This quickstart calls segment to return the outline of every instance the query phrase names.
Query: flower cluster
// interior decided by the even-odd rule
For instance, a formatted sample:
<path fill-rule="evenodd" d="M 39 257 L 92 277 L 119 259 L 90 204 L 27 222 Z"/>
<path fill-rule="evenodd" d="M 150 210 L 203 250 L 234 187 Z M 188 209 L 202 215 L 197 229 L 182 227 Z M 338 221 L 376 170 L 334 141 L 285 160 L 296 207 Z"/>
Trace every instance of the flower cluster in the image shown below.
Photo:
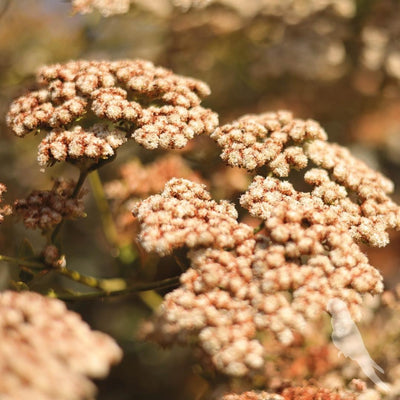
<path fill-rule="evenodd" d="M 306 182 L 314 186 L 311 195 L 322 199 L 324 203 L 330 205 L 332 209 L 337 208 L 342 220 L 347 224 L 349 231 L 355 239 L 364 241 L 373 246 L 383 247 L 389 243 L 389 237 L 386 230 L 390 228 L 395 229 L 400 229 L 400 208 L 387 195 L 393 191 L 393 183 L 381 174 L 371 169 L 364 163 L 351 155 L 348 149 L 338 145 L 320 141 L 315 141 L 307 146 L 307 155 L 318 168 L 311 170 L 305 174 L 304 178 Z"/>
<path fill-rule="evenodd" d="M 42 67 L 38 74 L 38 81 L 42 88 L 19 98 L 13 102 L 7 116 L 7 123 L 16 135 L 22 137 L 32 131 L 44 130 L 49 131 L 39 147 L 39 163 L 43 165 L 63 160 L 74 161 L 81 159 L 93 160 L 96 164 L 99 160 L 112 157 L 117 149 L 130 137 L 148 149 L 163 148 L 183 148 L 194 136 L 204 133 L 211 133 L 218 124 L 217 114 L 200 106 L 201 98 L 210 94 L 208 86 L 201 81 L 176 75 L 164 68 L 156 67 L 150 62 L 139 60 L 123 60 L 114 62 L 98 61 L 73 61 L 66 64 L 58 64 Z"/>
<path fill-rule="evenodd" d="M 267 113 L 259 115 L 247 115 L 230 124 L 223 125 L 214 131 L 211 136 L 223 150 L 221 158 L 230 165 L 253 170 L 264 165 L 268 166 L 273 173 L 281 177 L 288 176 L 290 168 L 302 169 L 306 167 L 308 159 L 303 150 L 303 145 L 309 141 L 319 139 L 325 141 L 327 137 L 325 132 L 316 121 L 309 120 L 305 121 L 293 118 L 291 112 L 280 111 L 276 113 Z"/>
<path fill-rule="evenodd" d="M 187 179 L 193 182 L 201 183 L 202 180 L 199 174 L 191 170 L 183 158 L 177 155 L 170 154 L 162 157 L 157 158 L 154 162 L 143 166 L 139 160 L 133 160 L 123 165 L 119 170 L 120 179 L 108 182 L 105 186 L 105 190 L 108 197 L 113 200 L 117 199 L 123 201 L 132 198 L 141 198 L 162 191 L 166 182 L 175 177 L 179 177 Z"/>
<path fill-rule="evenodd" d="M 14 204 L 14 208 L 16 215 L 22 219 L 26 227 L 30 229 L 40 229 L 44 231 L 50 230 L 64 219 L 72 219 L 85 216 L 83 199 L 82 197 L 84 193 L 81 191 L 77 196 L 73 196 L 75 184 L 71 181 L 56 180 L 51 190 L 44 191 L 42 190 L 35 190 L 25 199 L 16 200 Z"/>
<path fill-rule="evenodd" d="M 95 124 L 92 128 L 85 129 L 80 126 L 76 126 L 70 130 L 59 129 L 55 129 L 46 136 L 39 145 L 38 152 L 38 161 L 40 165 L 50 165 L 58 161 L 68 161 L 73 162 L 85 158 L 93 159 L 97 163 L 102 159 L 108 159 L 115 155 L 115 150 L 127 141 L 125 132 L 115 129 L 111 129 L 105 125 L 99 124 Z"/>
<path fill-rule="evenodd" d="M 56 299 L 46 298 L 36 293 L 7 291 L 0 294 L 0 397 L 11 400 L 24 398 L 49 400 L 56 398 L 62 400 L 82 400 L 93 398 L 97 389 L 88 378 L 101 378 L 106 376 L 111 365 L 120 361 L 122 352 L 115 342 L 107 335 L 94 331 L 74 312 L 68 311 L 64 303 Z"/>
<path fill-rule="evenodd" d="M 294 191 L 289 184 L 282 183 L 284 194 L 271 190 L 271 196 L 275 203 L 266 205 L 255 198 L 257 180 L 243 197 L 242 204 L 259 201 L 260 208 L 269 213 L 265 231 L 255 235 L 249 226 L 237 222 L 237 213 L 233 206 L 227 202 L 215 203 L 202 186 L 185 180 L 172 179 L 166 186 L 162 194 L 149 197 L 138 205 L 134 211 L 141 224 L 140 240 L 146 250 L 164 255 L 179 247 L 186 246 L 192 249 L 188 255 L 192 265 L 181 277 L 181 287 L 168 294 L 154 321 L 145 327 L 145 335 L 163 344 L 196 342 L 215 368 L 229 375 L 242 376 L 263 366 L 265 349 L 255 337 L 257 332 L 271 330 L 283 344 L 288 345 L 294 341 L 293 331 L 304 332 L 307 319 L 315 319 L 323 312 L 329 299 L 336 296 L 342 298 L 348 305 L 355 317 L 359 317 L 360 293 L 382 291 L 382 279 L 378 271 L 372 267 L 347 230 L 341 226 L 330 225 L 331 217 L 320 201 L 320 209 L 311 201 L 302 209 Z M 259 191 L 260 196 L 264 201 L 264 191 Z"/>
<path fill-rule="evenodd" d="M 250 170 L 266 165 L 274 176 L 287 177 L 292 169 L 303 170 L 312 163 L 315 168 L 304 173 L 304 181 L 314 187 L 311 194 L 298 194 L 303 200 L 314 204 L 308 204 L 309 209 L 326 204 L 325 209 L 336 215 L 347 228 L 355 239 L 366 241 L 369 245 L 383 247 L 390 241 L 386 230 L 390 228 L 400 229 L 400 208 L 389 199 L 388 194 L 393 191 L 393 183 L 389 180 L 356 158 L 344 147 L 326 142 L 326 133 L 316 122 L 293 119 L 290 113 L 281 112 L 244 116 L 234 123 L 225 125 L 218 129 L 211 135 L 222 148 L 221 156 L 229 165 L 243 167 Z M 273 189 L 275 180 L 267 179 L 263 185 L 258 177 L 251 196 L 255 196 L 256 210 L 250 204 L 252 215 L 264 219 L 268 218 L 268 211 L 263 205 L 263 195 Z M 293 196 L 294 192 L 288 186 L 281 186 L 282 191 L 289 190 L 289 196 Z M 278 202 L 271 197 L 271 201 Z"/>
<path fill-rule="evenodd" d="M 237 212 L 232 204 L 223 200 L 219 204 L 212 200 L 210 195 L 205 189 L 203 185 L 197 184 L 184 179 L 171 179 L 165 186 L 164 191 L 158 195 L 151 196 L 135 206 L 133 213 L 138 219 L 142 227 L 142 231 L 140 235 L 140 241 L 147 252 L 154 251 L 161 255 L 170 254 L 174 249 L 184 246 L 193 248 L 201 246 L 205 247 L 214 245 L 221 248 L 230 248 L 250 237 L 253 230 L 248 226 L 237 222 Z"/>

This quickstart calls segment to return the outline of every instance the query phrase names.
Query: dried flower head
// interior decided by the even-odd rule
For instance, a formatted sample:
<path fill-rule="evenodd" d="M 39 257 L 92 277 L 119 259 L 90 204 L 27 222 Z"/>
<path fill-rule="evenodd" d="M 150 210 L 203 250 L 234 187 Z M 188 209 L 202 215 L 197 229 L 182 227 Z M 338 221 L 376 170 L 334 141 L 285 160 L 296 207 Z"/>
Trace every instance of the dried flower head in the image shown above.
<path fill-rule="evenodd" d="M 97 389 L 88 378 L 101 378 L 106 376 L 111 365 L 120 361 L 122 352 L 115 342 L 105 334 L 94 331 L 74 312 L 68 311 L 64 303 L 56 299 L 47 298 L 35 293 L 6 291 L 0 294 L 0 397 L 11 400 L 24 398 L 48 400 L 52 399 L 69 400 L 92 399 Z"/>
<path fill-rule="evenodd" d="M 242 242 L 252 235 L 252 229 L 246 225 L 237 223 L 237 212 L 232 204 L 223 200 L 219 204 L 212 200 L 210 195 L 205 189 L 204 185 L 197 184 L 184 179 L 171 179 L 165 186 L 164 190 L 161 194 L 152 196 L 142 201 L 134 208 L 133 213 L 138 219 L 142 227 L 142 231 L 140 235 L 140 240 L 146 251 L 154 251 L 161 255 L 169 254 L 176 248 L 184 246 L 191 248 L 213 246 L 220 248 L 232 248 L 237 244 Z"/>
<path fill-rule="evenodd" d="M 26 199 L 20 199 L 15 201 L 14 208 L 16 215 L 22 219 L 26 227 L 30 229 L 40 229 L 43 231 L 48 231 L 58 224 L 64 219 L 71 219 L 85 216 L 84 210 L 83 197 L 84 192 L 81 191 L 77 196 L 73 196 L 75 185 L 73 181 L 56 180 L 51 190 L 44 191 L 36 190 L 31 193 Z"/>
<path fill-rule="evenodd" d="M 157 158 L 154 162 L 144 165 L 137 159 L 124 164 L 119 170 L 120 179 L 109 182 L 105 185 L 105 190 L 108 197 L 113 200 L 118 199 L 122 201 L 133 198 L 142 198 L 149 195 L 158 193 L 163 189 L 165 184 L 171 179 L 175 177 L 183 178 L 198 183 L 203 183 L 200 175 L 191 169 L 181 156 L 172 154 Z"/>
<path fill-rule="evenodd" d="M 310 165 L 316 167 L 304 173 L 304 181 L 314 187 L 311 194 L 297 193 L 300 202 L 308 202 L 308 210 L 326 205 L 318 214 L 319 218 L 324 218 L 324 213 L 329 210 L 331 221 L 333 213 L 337 215 L 336 220 L 340 220 L 356 240 L 364 241 L 373 246 L 383 247 L 389 242 L 388 229 L 400 229 L 400 209 L 387 195 L 393 191 L 393 183 L 388 179 L 351 155 L 344 147 L 326 142 L 326 135 L 322 128 L 314 121 L 305 121 L 293 119 L 290 113 L 281 112 L 245 116 L 233 123 L 217 129 L 212 135 L 223 149 L 221 157 L 231 165 L 243 167 L 252 170 L 263 165 L 267 166 L 273 175 L 280 177 L 287 177 L 292 169 L 302 170 Z M 252 215 L 264 219 L 269 218 L 267 208 L 278 202 L 269 192 L 280 181 L 268 179 L 262 184 L 260 176 L 252 189 L 254 198 L 246 208 L 251 208 Z M 293 189 L 284 184 L 278 190 L 285 194 L 285 190 L 289 191 L 289 197 L 294 195 Z M 268 197 L 264 203 L 264 194 Z M 269 206 L 262 204 L 272 202 Z M 275 192 L 275 196 L 281 196 Z"/>
<path fill-rule="evenodd" d="M 103 159 L 107 159 L 115 155 L 115 150 L 127 141 L 126 133 L 120 130 L 114 129 L 110 130 L 107 125 L 95 124 L 92 128 L 86 129 L 78 125 L 71 130 L 55 129 L 46 135 L 40 144 L 38 150 L 38 161 L 40 165 L 51 165 L 58 161 L 68 161 L 72 162 L 86 158 L 90 159 L 97 163 Z"/>
<path fill-rule="evenodd" d="M 210 91 L 207 85 L 200 81 L 173 74 L 170 70 L 155 66 L 150 62 L 139 60 L 123 60 L 114 62 L 98 61 L 74 61 L 42 67 L 38 73 L 38 82 L 42 88 L 19 98 L 13 102 L 7 115 L 7 123 L 16 135 L 22 137 L 32 131 L 44 130 L 49 132 L 39 147 L 39 163 L 43 165 L 62 160 L 75 161 L 83 158 L 96 162 L 113 156 L 117 148 L 131 138 L 148 149 L 163 148 L 183 148 L 194 136 L 204 133 L 211 133 L 218 124 L 217 114 L 200 106 L 201 98 L 208 95 Z"/>
<path fill-rule="evenodd" d="M 237 223 L 237 213 L 233 206 L 225 203 L 223 208 L 213 201 L 201 185 L 175 179 L 170 181 L 161 195 L 152 196 L 140 203 L 134 212 L 138 216 L 142 231 L 139 238 L 147 251 L 155 251 L 164 256 L 176 248 L 186 246 L 193 249 L 188 254 L 192 266 L 181 276 L 181 287 L 166 296 L 162 307 L 145 330 L 145 335 L 163 344 L 180 343 L 197 343 L 216 369 L 229 375 L 242 376 L 263 366 L 265 349 L 256 338 L 256 334 L 267 329 L 275 334 L 281 343 L 288 345 L 294 341 L 293 331 L 304 333 L 306 320 L 318 318 L 323 313 L 330 298 L 338 296 L 346 303 L 356 318 L 360 317 L 361 294 L 367 292 L 380 293 L 383 288 L 381 275 L 369 262 L 345 227 L 335 223 L 336 213 L 329 214 L 320 198 L 313 199 L 311 195 L 296 198 L 297 193 L 289 184 L 269 177 L 272 181 L 270 189 L 259 190 L 255 182 L 241 202 L 252 211 L 252 201 L 265 213 L 256 216 L 267 219 L 264 232 L 254 235 L 249 226 Z M 257 194 L 263 201 L 254 200 Z"/>
<path fill-rule="evenodd" d="M 291 168 L 302 169 L 307 166 L 308 160 L 304 152 L 303 146 L 306 142 L 318 139 L 326 140 L 326 134 L 319 124 L 311 120 L 305 121 L 293 118 L 290 112 L 280 111 L 276 113 L 267 113 L 259 115 L 247 115 L 230 124 L 225 125 L 217 129 L 211 136 L 223 150 L 221 158 L 230 165 L 253 170 L 264 165 L 268 166 L 274 174 L 283 177 L 288 175 Z"/>
<path fill-rule="evenodd" d="M 313 169 L 307 172 L 304 177 L 305 181 L 314 186 L 311 196 L 320 198 L 333 209 L 337 209 L 341 219 L 348 227 L 350 232 L 355 239 L 364 241 L 373 246 L 383 247 L 389 243 L 388 229 L 400 229 L 400 208 L 387 195 L 393 191 L 393 183 L 381 174 L 371 169 L 364 163 L 351 155 L 348 149 L 341 146 L 317 140 L 307 145 L 306 153 L 310 160 L 321 169 Z"/>

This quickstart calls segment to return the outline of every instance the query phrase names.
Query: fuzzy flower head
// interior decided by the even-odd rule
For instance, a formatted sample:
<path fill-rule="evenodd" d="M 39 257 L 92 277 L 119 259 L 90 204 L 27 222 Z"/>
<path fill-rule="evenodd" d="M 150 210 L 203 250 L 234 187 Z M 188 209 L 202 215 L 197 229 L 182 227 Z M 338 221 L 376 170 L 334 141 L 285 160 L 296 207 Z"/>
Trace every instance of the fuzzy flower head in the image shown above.
<path fill-rule="evenodd" d="M 154 162 L 144 165 L 137 159 L 131 161 L 123 165 L 119 170 L 120 179 L 115 180 L 107 183 L 105 189 L 107 196 L 111 199 L 125 200 L 135 198 L 142 198 L 146 196 L 160 192 L 163 190 L 165 184 L 171 179 L 175 177 L 181 177 L 197 183 L 202 183 L 200 175 L 191 169 L 184 159 L 178 155 L 171 154 L 157 158 Z"/>
<path fill-rule="evenodd" d="M 275 175 L 282 176 L 287 176 L 291 168 L 302 169 L 307 166 L 308 160 L 304 153 L 303 146 L 308 141 L 317 139 L 326 140 L 326 134 L 319 124 L 311 120 L 305 121 L 293 118 L 291 112 L 280 111 L 276 113 L 268 113 L 257 115 L 247 115 L 230 124 L 225 125 L 217 129 L 211 136 L 222 149 L 221 158 L 231 166 L 242 167 L 251 171 L 264 165 L 268 166 Z"/>
<path fill-rule="evenodd" d="M 172 179 L 166 186 L 161 195 L 154 195 L 139 203 L 134 212 L 138 219 L 142 229 L 139 239 L 147 251 L 154 251 L 161 255 L 169 254 L 175 249 L 185 246 L 192 249 L 188 254 L 191 266 L 181 277 L 181 287 L 168 294 L 154 319 L 144 329 L 145 336 L 165 345 L 177 342 L 182 344 L 195 343 L 216 369 L 228 375 L 243 376 L 264 366 L 265 350 L 257 338 L 257 333 L 269 330 L 286 346 L 294 341 L 293 332 L 305 333 L 306 321 L 318 318 L 324 311 L 329 298 L 340 297 L 348 306 L 355 318 L 360 318 L 361 293 L 380 293 L 383 288 L 381 275 L 369 262 L 345 227 L 335 223 L 336 214 L 327 215 L 324 203 L 319 199 L 309 200 L 303 210 L 294 189 L 287 185 L 282 188 L 284 195 L 271 193 L 274 202 L 270 207 L 264 230 L 256 235 L 247 224 L 237 223 L 237 212 L 231 203 L 213 201 L 203 186 L 181 179 Z M 251 195 L 246 195 L 242 201 L 244 206 L 250 205 Z M 259 207 L 267 213 L 268 203 Z"/>
<path fill-rule="evenodd" d="M 246 225 L 237 223 L 237 212 L 234 206 L 226 201 L 216 202 L 212 200 L 204 185 L 194 183 L 186 179 L 174 179 L 169 180 L 161 194 L 152 196 L 142 201 L 134 208 L 133 213 L 138 219 L 142 227 L 140 238 L 141 243 L 147 252 L 154 251 L 161 255 L 170 254 L 174 249 L 184 246 L 189 248 L 204 247 L 212 245 L 222 248 L 226 247 L 231 248 L 238 243 L 251 236 L 252 229 Z"/>
<path fill-rule="evenodd" d="M 9 400 L 25 399 L 62 400 L 84 400 L 94 398 L 96 388 L 89 378 L 102 378 L 106 376 L 111 365 L 120 361 L 122 352 L 115 342 L 105 334 L 94 331 L 75 313 L 68 310 L 63 302 L 56 299 L 47 298 L 35 293 L 6 291 L 0 294 L 0 397 Z"/>
<path fill-rule="evenodd" d="M 48 191 L 35 190 L 25 199 L 20 199 L 15 201 L 14 208 L 16 215 L 22 219 L 26 227 L 30 229 L 40 229 L 44 231 L 50 230 L 64 219 L 72 219 L 85 216 L 83 199 L 82 197 L 84 193 L 81 191 L 77 196 L 73 196 L 73 191 L 75 186 L 73 182 L 57 180 L 54 184 L 52 189 Z"/>
<path fill-rule="evenodd" d="M 265 165 L 273 176 L 279 178 L 288 177 L 292 169 L 305 171 L 303 181 L 313 187 L 311 193 L 297 193 L 300 202 L 311 202 L 308 206 L 310 210 L 318 203 L 325 205 L 330 214 L 335 213 L 340 221 L 357 241 L 366 241 L 369 245 L 383 247 L 389 242 L 387 229 L 400 229 L 400 208 L 387 195 L 393 191 L 393 183 L 381 174 L 368 167 L 365 163 L 351 155 L 350 151 L 339 145 L 328 143 L 326 133 L 315 121 L 294 119 L 289 112 L 279 111 L 280 112 L 245 116 L 233 123 L 220 127 L 211 135 L 222 149 L 221 157 L 230 165 L 253 170 Z M 250 209 L 253 216 L 263 219 L 269 218 L 269 208 L 279 206 L 278 198 L 288 189 L 292 196 L 293 189 L 289 189 L 290 184 L 283 183 L 278 190 L 281 194 L 277 193 L 274 185 L 280 185 L 277 179 L 268 179 L 262 184 L 261 177 L 257 177 L 250 189 L 252 193 L 248 196 L 255 197 L 247 202 L 245 195 L 242 205 Z M 323 219 L 325 210 L 317 214 Z"/>
<path fill-rule="evenodd" d="M 37 79 L 41 88 L 17 99 L 13 102 L 7 115 L 7 123 L 16 135 L 22 137 L 31 132 L 46 131 L 47 135 L 40 144 L 38 160 L 41 166 L 59 161 L 91 160 L 95 163 L 114 156 L 117 149 L 130 138 L 148 149 L 155 149 L 159 147 L 166 149 L 183 148 L 189 140 L 202 133 L 211 133 L 219 122 L 216 114 L 200 106 L 201 99 L 210 93 L 208 86 L 201 81 L 173 74 L 170 70 L 155 66 L 150 62 L 139 60 L 111 61 L 74 61 L 42 67 L 38 72 Z"/>

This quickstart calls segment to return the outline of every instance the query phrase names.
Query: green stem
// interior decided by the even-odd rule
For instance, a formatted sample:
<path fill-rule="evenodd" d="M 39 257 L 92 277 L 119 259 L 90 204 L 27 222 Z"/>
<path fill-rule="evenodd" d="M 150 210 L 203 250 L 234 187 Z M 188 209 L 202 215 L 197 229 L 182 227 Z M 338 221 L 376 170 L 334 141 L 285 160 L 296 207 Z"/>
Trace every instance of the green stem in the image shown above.
<path fill-rule="evenodd" d="M 70 279 L 74 281 L 82 284 L 89 287 L 99 289 L 104 291 L 117 290 L 124 290 L 127 286 L 125 280 L 119 278 L 103 279 L 85 275 L 82 274 L 77 271 L 69 269 L 65 267 L 61 268 L 55 268 L 51 267 L 40 261 L 28 260 L 8 256 L 0 255 L 0 261 L 4 261 L 22 266 L 28 268 L 45 270 L 48 272 L 53 271 Z"/>
<path fill-rule="evenodd" d="M 122 290 L 126 289 L 127 285 L 126 281 L 122 279 L 118 278 L 103 279 L 85 275 L 82 274 L 77 271 L 73 270 L 63 267 L 64 268 L 54 269 L 54 271 L 74 281 L 82 284 L 86 286 L 108 292 L 109 291 Z"/>
<path fill-rule="evenodd" d="M 97 169 L 89 174 L 89 180 L 97 206 L 99 210 L 104 232 L 107 240 L 114 246 L 118 247 L 118 236 L 116 228 L 110 211 L 101 180 Z"/>
<path fill-rule="evenodd" d="M 258 227 L 254 228 L 253 233 L 256 234 L 260 232 L 262 229 L 263 231 L 264 225 L 264 221 L 262 221 L 259 225 Z"/>
<path fill-rule="evenodd" d="M 100 213 L 104 233 L 108 242 L 118 250 L 118 256 L 123 263 L 128 264 L 132 263 L 137 257 L 137 252 L 134 247 L 129 243 L 121 243 L 109 206 L 98 171 L 96 170 L 89 174 L 89 179 L 92 189 L 93 195 Z"/>
<path fill-rule="evenodd" d="M 51 297 L 66 301 L 74 301 L 89 300 L 99 298 L 113 297 L 130 294 L 152 290 L 163 289 L 168 288 L 179 285 L 179 277 L 174 277 L 159 281 L 147 283 L 138 283 L 124 289 L 99 292 L 80 293 L 70 294 L 60 294 L 55 292 L 51 292 L 47 295 Z"/>
<path fill-rule="evenodd" d="M 43 269 L 45 266 L 42 262 L 38 261 L 30 260 L 26 260 L 22 258 L 17 258 L 9 256 L 1 255 L 0 256 L 0 261 L 5 261 L 14 264 L 20 265 L 37 269 Z"/>

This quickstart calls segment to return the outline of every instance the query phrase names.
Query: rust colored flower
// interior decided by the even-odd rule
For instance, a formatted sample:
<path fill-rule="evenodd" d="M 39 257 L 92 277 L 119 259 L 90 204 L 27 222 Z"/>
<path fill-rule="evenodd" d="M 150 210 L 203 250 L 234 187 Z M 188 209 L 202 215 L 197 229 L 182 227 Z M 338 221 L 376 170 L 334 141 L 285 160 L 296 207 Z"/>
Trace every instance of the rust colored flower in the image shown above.
<path fill-rule="evenodd" d="M 73 161 L 81 159 L 88 159 L 96 163 L 100 160 L 112 157 L 117 149 L 131 137 L 147 149 L 164 148 L 182 148 L 195 136 L 204 133 L 210 133 L 216 128 L 218 121 L 217 115 L 211 111 L 200 106 L 201 99 L 210 93 L 208 86 L 201 81 L 173 74 L 170 70 L 155 66 L 149 62 L 141 60 L 123 60 L 114 62 L 100 61 L 72 61 L 68 63 L 45 66 L 39 70 L 37 79 L 41 89 L 21 97 L 13 102 L 7 116 L 7 123 L 16 135 L 22 137 L 33 131 L 45 130 L 48 134 L 39 147 L 39 163 L 43 165 L 63 160 Z"/>
<path fill-rule="evenodd" d="M 84 193 L 81 191 L 78 196 L 72 196 L 75 186 L 74 182 L 69 181 L 57 180 L 54 184 L 52 189 L 45 191 L 35 190 L 25 199 L 16 200 L 14 206 L 15 213 L 22 219 L 26 227 L 30 229 L 40 229 L 43 231 L 48 231 L 58 224 L 64 219 L 72 219 L 85 216 L 84 210 L 84 206 L 82 197 Z"/>
<path fill-rule="evenodd" d="M 108 335 L 92 330 L 76 313 L 68 311 L 64 303 L 56 299 L 47 298 L 32 292 L 18 292 L 7 291 L 0 294 L 0 397 L 8 400 L 27 399 L 37 399 L 83 400 L 95 398 L 96 388 L 89 378 L 102 378 L 106 376 L 111 365 L 120 361 L 122 353 L 119 347 Z"/>

